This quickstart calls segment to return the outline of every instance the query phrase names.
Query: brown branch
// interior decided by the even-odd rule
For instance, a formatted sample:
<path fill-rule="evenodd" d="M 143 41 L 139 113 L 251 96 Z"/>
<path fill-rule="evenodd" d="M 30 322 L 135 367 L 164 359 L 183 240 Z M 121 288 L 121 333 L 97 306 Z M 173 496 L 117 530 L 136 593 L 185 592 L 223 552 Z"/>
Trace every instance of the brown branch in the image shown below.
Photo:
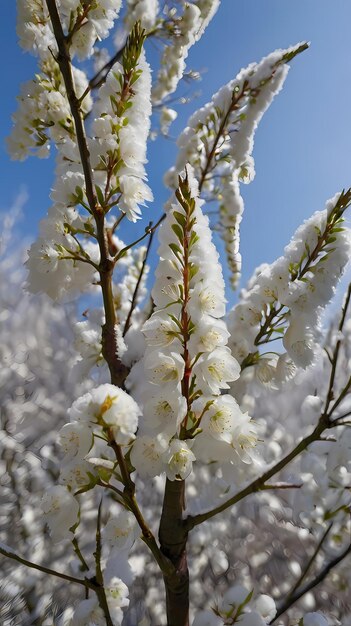
<path fill-rule="evenodd" d="M 102 86 L 105 82 L 110 71 L 116 62 L 121 61 L 126 46 L 126 42 L 123 47 L 114 54 L 93 77 L 89 80 L 89 89 L 90 91 L 98 88 Z M 146 38 L 148 38 L 155 34 L 158 28 L 156 28 L 146 33 Z"/>
<path fill-rule="evenodd" d="M 291 606 L 290 602 L 301 585 L 308 573 L 315 560 L 321 549 L 323 544 L 331 530 L 333 523 L 330 523 L 322 535 L 313 552 L 302 572 L 283 602 L 280 605 L 274 618 L 271 622 L 272 623 L 283 613 Z"/>
<path fill-rule="evenodd" d="M 245 81 L 243 85 L 240 93 L 235 97 L 233 99 L 228 109 L 221 122 L 218 130 L 216 134 L 211 148 L 207 156 L 205 165 L 201 172 L 201 176 L 199 182 L 199 192 L 201 193 L 203 185 L 205 181 L 208 172 L 212 164 L 212 161 L 215 155 L 217 146 L 220 140 L 226 129 L 231 114 L 236 108 L 238 104 L 244 95 L 248 85 L 248 81 Z"/>
<path fill-rule="evenodd" d="M 106 621 L 106 626 L 114 626 L 114 622 L 112 620 L 108 604 L 104 587 L 104 582 L 101 565 L 102 548 L 101 539 L 101 520 L 102 502 L 102 498 L 98 508 L 97 520 L 96 533 L 95 541 L 96 539 L 96 548 L 94 553 L 95 561 L 96 580 L 99 586 L 95 589 L 98 599 L 100 607 L 104 614 Z"/>
<path fill-rule="evenodd" d="M 33 562 L 26 559 L 20 556 L 14 552 L 10 549 L 6 549 L 2 544 L 0 547 L 0 554 L 13 560 L 32 569 L 35 569 L 43 573 L 48 574 L 75 584 L 78 584 L 88 588 L 96 590 L 96 585 L 91 581 L 87 579 L 80 579 L 67 574 L 63 573 Z"/>
<path fill-rule="evenodd" d="M 264 486 L 267 481 L 279 472 L 295 458 L 305 450 L 313 442 L 318 440 L 325 429 L 329 427 L 329 420 L 327 416 L 322 415 L 316 427 L 312 433 L 301 440 L 297 446 L 287 455 L 259 477 L 253 481 L 246 487 L 224 502 L 211 510 L 194 516 L 189 516 L 185 521 L 186 528 L 190 530 L 201 523 L 210 519 L 219 513 L 224 511 L 237 503 L 251 494 L 259 492 Z"/>
<path fill-rule="evenodd" d="M 102 86 L 106 80 L 108 75 L 114 64 L 122 59 L 125 48 L 125 44 L 120 50 L 119 49 L 90 80 L 89 83 L 89 89 L 91 90 L 96 89 Z"/>
<path fill-rule="evenodd" d="M 166 592 L 167 618 L 167 626 L 189 626 L 189 576 L 186 547 L 188 534 L 183 523 L 182 517 L 185 506 L 185 480 L 170 481 L 167 477 L 165 488 L 159 531 L 159 536 L 162 552 L 173 564 L 173 570 L 168 575 L 164 573 L 164 580 Z"/>
<path fill-rule="evenodd" d="M 64 34 L 55 0 L 46 0 L 47 5 L 58 49 L 57 60 L 65 85 L 68 100 L 74 121 L 77 141 L 85 182 L 86 194 L 90 210 L 95 219 L 100 255 L 99 273 L 105 313 L 105 323 L 102 329 L 102 352 L 110 370 L 111 382 L 117 386 L 122 386 L 129 370 L 122 363 L 118 357 L 118 348 L 116 334 L 116 314 L 114 306 L 112 287 L 112 279 L 114 264 L 109 254 L 108 245 L 105 229 L 105 218 L 103 210 L 98 204 L 94 188 L 93 175 L 84 124 L 80 108 L 80 101 L 77 97 L 74 86 L 70 53 L 68 41 Z"/>
<path fill-rule="evenodd" d="M 343 552 L 326 564 L 316 576 L 316 577 L 299 589 L 279 607 L 275 618 L 269 623 L 272 624 L 285 612 L 302 597 L 307 593 L 323 582 L 332 570 L 351 553 L 351 543 Z"/>
<path fill-rule="evenodd" d="M 67 39 L 64 34 L 55 0 L 46 0 L 48 10 L 58 48 L 58 55 L 55 57 L 60 69 L 64 82 L 71 111 L 74 121 L 79 151 L 84 174 L 87 198 L 91 211 L 95 216 L 97 203 L 94 190 L 92 170 L 90 162 L 90 156 L 87 144 L 85 130 L 80 108 L 80 103 L 75 91 L 69 47 Z"/>
<path fill-rule="evenodd" d="M 331 364 L 332 366 L 328 390 L 326 397 L 326 403 L 325 410 L 327 410 L 334 398 L 334 393 L 333 388 L 335 380 L 337 364 L 338 359 L 342 340 L 339 338 L 334 349 Z M 351 283 L 350 283 L 347 290 L 344 304 L 342 308 L 342 313 L 338 327 L 339 334 L 342 332 L 345 321 L 348 308 L 350 303 L 351 295 Z M 333 406 L 333 411 L 339 403 Z M 350 378 L 349 383 L 350 385 Z"/>
<path fill-rule="evenodd" d="M 109 444 L 114 451 L 121 471 L 123 481 L 125 486 L 123 494 L 124 501 L 127 506 L 134 515 L 142 533 L 142 538 L 152 553 L 162 572 L 168 575 L 173 571 L 173 567 L 169 560 L 163 555 L 157 543 L 142 514 L 135 497 L 135 485 L 130 476 L 126 461 L 119 445 L 113 439 L 112 431 L 108 430 Z"/>
<path fill-rule="evenodd" d="M 131 323 L 131 319 L 135 308 L 137 303 L 137 299 L 140 286 L 145 270 L 147 262 L 148 257 L 151 249 L 154 233 L 152 230 L 150 233 L 148 245 L 146 251 L 141 268 L 133 294 L 130 307 L 125 323 L 123 331 L 123 337 L 125 336 L 130 327 Z"/>
<path fill-rule="evenodd" d="M 262 489 L 267 481 L 279 472 L 304 451 L 312 442 L 320 440 L 322 433 L 326 430 L 333 427 L 333 423 L 331 419 L 333 413 L 347 392 L 351 385 L 351 377 L 335 402 L 330 406 L 334 398 L 333 386 L 335 379 L 336 368 L 341 344 L 341 340 L 338 340 L 334 349 L 332 360 L 332 364 L 326 400 L 325 407 L 313 432 L 304 438 L 282 459 L 243 489 L 233 496 L 221 504 L 209 511 L 194 516 L 190 516 L 184 521 L 185 527 L 188 531 L 205 521 L 210 519 L 219 513 L 231 507 L 249 495 L 256 493 Z M 339 332 L 342 332 L 351 298 L 351 283 L 348 288 L 338 328 Z"/>

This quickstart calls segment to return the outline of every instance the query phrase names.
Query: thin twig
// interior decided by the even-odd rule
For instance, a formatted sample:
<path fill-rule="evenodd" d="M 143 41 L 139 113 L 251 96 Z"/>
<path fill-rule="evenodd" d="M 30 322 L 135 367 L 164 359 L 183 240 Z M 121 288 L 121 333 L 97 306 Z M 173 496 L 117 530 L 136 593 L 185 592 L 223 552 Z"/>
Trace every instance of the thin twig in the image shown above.
<path fill-rule="evenodd" d="M 30 568 L 35 569 L 43 573 L 51 575 L 64 580 L 90 588 L 95 590 L 96 586 L 92 582 L 87 579 L 80 579 L 67 574 L 63 573 L 33 562 L 26 559 L 13 552 L 10 548 L 6 549 L 3 545 L 0 545 L 0 553 L 5 556 L 22 564 Z"/>
<path fill-rule="evenodd" d="M 109 609 L 108 605 L 105 591 L 104 586 L 104 582 L 101 565 L 102 550 L 101 537 L 101 520 L 102 502 L 102 498 L 98 508 L 97 520 L 96 533 L 96 548 L 94 553 L 95 561 L 96 580 L 98 584 L 98 588 L 95 590 L 98 598 L 100 607 L 104 614 L 106 621 L 106 626 L 114 626 Z"/>
<path fill-rule="evenodd" d="M 275 617 L 271 622 L 272 623 L 283 613 L 291 606 L 290 602 L 306 577 L 319 553 L 323 545 L 323 544 L 331 530 L 333 523 L 330 523 L 322 535 L 306 565 L 301 574 L 286 597 L 284 601 L 280 604 Z"/>
<path fill-rule="evenodd" d="M 154 226 L 150 223 L 146 229 L 145 227 L 145 233 L 137 239 L 132 242 L 123 248 L 118 252 L 114 258 L 114 264 L 130 249 L 145 239 L 145 238 L 154 233 L 166 217 L 166 214 L 162 214 L 162 215 Z"/>
<path fill-rule="evenodd" d="M 281 608 L 278 608 L 278 611 L 275 617 L 269 624 L 273 624 L 276 620 L 281 615 L 285 612 L 302 597 L 321 583 L 325 580 L 325 579 L 333 569 L 351 553 L 351 543 L 343 552 L 326 564 L 316 576 L 316 577 L 299 589 L 292 595 L 288 603 L 284 604 Z"/>
<path fill-rule="evenodd" d="M 137 303 L 137 298 L 140 286 L 145 270 L 147 262 L 148 257 L 151 249 L 154 233 L 154 232 L 150 232 L 149 241 L 138 278 L 133 294 L 130 307 L 125 323 L 123 331 L 123 337 L 125 336 L 130 327 L 131 323 L 131 319 L 135 308 Z"/>

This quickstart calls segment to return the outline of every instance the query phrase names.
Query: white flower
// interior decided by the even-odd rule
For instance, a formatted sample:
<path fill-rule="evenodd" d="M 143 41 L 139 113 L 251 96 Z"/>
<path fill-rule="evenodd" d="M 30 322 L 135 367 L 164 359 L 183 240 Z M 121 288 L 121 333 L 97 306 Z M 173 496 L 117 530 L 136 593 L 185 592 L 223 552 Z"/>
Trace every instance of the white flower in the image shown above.
<path fill-rule="evenodd" d="M 230 335 L 225 323 L 222 320 L 214 319 L 209 316 L 205 316 L 199 320 L 189 341 L 189 349 L 192 355 L 195 356 L 200 352 L 212 352 L 215 348 L 225 345 Z"/>
<path fill-rule="evenodd" d="M 98 424 L 105 428 L 110 428 L 117 443 L 124 444 L 128 444 L 134 437 L 138 423 L 138 417 L 141 413 L 139 408 L 135 401 L 125 391 L 111 384 L 105 384 L 99 386 L 75 401 L 69 411 L 70 418 L 86 424 L 88 428 L 93 428 Z"/>
<path fill-rule="evenodd" d="M 118 577 L 115 576 L 107 582 L 105 586 L 106 594 L 106 598 L 113 617 L 114 625 L 121 624 L 123 617 L 123 612 L 120 610 L 129 606 L 129 601 L 128 597 L 129 591 L 127 585 Z"/>
<path fill-rule="evenodd" d="M 146 202 L 151 202 L 153 199 L 153 195 L 149 187 L 139 177 L 123 175 L 119 179 L 122 196 L 119 205 L 120 209 L 125 212 L 129 220 L 134 222 L 141 217 L 140 205 L 145 205 Z"/>
<path fill-rule="evenodd" d="M 180 394 L 178 390 L 170 390 L 153 386 L 145 394 L 146 400 L 144 407 L 144 417 L 148 428 L 154 429 L 161 428 L 161 432 L 166 432 L 172 435 L 176 432 L 178 427 L 185 417 L 187 412 L 187 406 L 185 398 Z"/>
<path fill-rule="evenodd" d="M 196 613 L 192 626 L 223 626 L 223 620 L 219 617 L 215 615 L 212 611 L 201 611 Z"/>
<path fill-rule="evenodd" d="M 168 443 L 166 439 L 159 435 L 160 436 L 139 435 L 136 439 L 131 450 L 130 458 L 133 465 L 141 477 L 155 476 L 160 474 L 164 469 L 163 455 L 168 447 Z"/>
<path fill-rule="evenodd" d="M 328 622 L 324 616 L 320 613 L 306 613 L 303 619 L 303 626 L 328 626 Z"/>
<path fill-rule="evenodd" d="M 77 491 L 86 486 L 94 480 L 94 475 L 96 475 L 95 469 L 88 461 L 79 459 L 80 460 L 73 459 L 70 463 L 65 463 L 61 469 L 60 476 L 60 481 L 74 492 Z"/>
<path fill-rule="evenodd" d="M 159 385 L 165 383 L 177 384 L 182 378 L 184 370 L 184 360 L 180 355 L 175 352 L 170 352 L 170 354 L 166 354 L 159 351 L 146 353 L 145 362 L 145 369 L 148 380 L 153 383 Z"/>
<path fill-rule="evenodd" d="M 198 376 L 205 386 L 215 395 L 219 393 L 221 389 L 228 389 L 229 387 L 228 383 L 236 380 L 239 378 L 241 369 L 239 363 L 231 354 L 229 348 L 220 347 L 222 348 L 217 348 L 211 353 L 202 355 L 194 367 L 194 373 Z"/>
<path fill-rule="evenodd" d="M 315 338 L 313 330 L 307 326 L 305 318 L 301 316 L 292 318 L 283 339 L 283 344 L 289 355 L 296 365 L 306 368 L 308 366 L 312 363 L 315 357 Z"/>
<path fill-rule="evenodd" d="M 170 446 L 168 450 L 164 455 L 164 459 L 167 464 L 166 469 L 166 474 L 169 480 L 183 480 L 188 477 L 192 470 L 192 463 L 197 459 L 186 443 L 187 442 L 175 439 L 170 442 Z"/>
<path fill-rule="evenodd" d="M 257 597 L 254 602 L 253 605 L 257 612 L 263 617 L 266 622 L 270 622 L 275 616 L 277 611 L 274 599 L 267 595 L 263 594 Z"/>
<path fill-rule="evenodd" d="M 45 493 L 42 499 L 41 505 L 45 519 L 50 528 L 53 540 L 56 541 L 67 538 L 71 527 L 75 525 L 78 519 L 79 505 L 77 501 L 71 493 L 63 486 L 57 485 L 48 489 Z"/>
<path fill-rule="evenodd" d="M 216 439 L 222 440 L 230 443 L 232 440 L 232 436 L 235 426 L 235 422 L 241 414 L 240 408 L 232 396 L 228 395 L 223 395 L 216 398 L 206 397 L 202 397 L 193 403 L 192 409 L 200 414 L 204 413 L 201 422 L 201 427 L 204 432 L 209 434 Z M 205 408 L 208 403 L 208 409 Z"/>
<path fill-rule="evenodd" d="M 104 614 L 98 603 L 97 598 L 94 593 L 94 596 L 80 602 L 75 609 L 72 620 L 72 624 L 76 626 L 104 626 L 106 622 Z"/>
<path fill-rule="evenodd" d="M 222 282 L 218 276 L 217 279 L 210 282 L 201 282 L 197 283 L 191 295 L 189 306 L 189 310 L 192 318 L 196 319 L 200 315 L 205 313 L 217 318 L 223 317 L 225 314 L 225 303 Z"/>
<path fill-rule="evenodd" d="M 134 515 L 128 511 L 121 509 L 117 515 L 112 515 L 106 525 L 103 531 L 104 540 L 109 544 L 110 548 L 116 547 L 122 549 L 126 547 L 130 548 L 135 538 L 136 521 Z"/>
<path fill-rule="evenodd" d="M 171 344 L 175 341 L 179 342 L 179 335 L 180 329 L 178 325 L 173 321 L 169 315 L 165 314 L 161 315 L 155 312 L 144 324 L 142 330 L 143 334 L 145 335 L 146 343 L 151 346 L 167 346 Z"/>
<path fill-rule="evenodd" d="M 242 617 L 241 621 L 241 625 L 244 626 L 266 626 L 266 622 L 257 612 L 253 611 L 252 612 L 244 614 Z"/>
<path fill-rule="evenodd" d="M 59 432 L 60 444 L 66 455 L 66 459 L 72 459 L 77 456 L 83 458 L 89 451 L 92 444 L 92 433 L 85 425 L 79 422 L 72 422 L 64 425 Z"/>
<path fill-rule="evenodd" d="M 241 585 L 234 585 L 227 590 L 224 595 L 220 603 L 220 612 L 227 613 L 235 607 L 239 606 L 245 602 L 249 595 L 249 591 Z"/>

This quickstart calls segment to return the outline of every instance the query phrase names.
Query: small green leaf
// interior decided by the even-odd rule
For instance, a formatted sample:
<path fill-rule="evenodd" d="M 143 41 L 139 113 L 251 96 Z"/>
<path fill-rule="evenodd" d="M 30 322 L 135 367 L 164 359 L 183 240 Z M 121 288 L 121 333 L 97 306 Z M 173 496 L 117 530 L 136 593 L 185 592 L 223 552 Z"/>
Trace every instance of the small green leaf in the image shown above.
<path fill-rule="evenodd" d="M 177 224 L 172 224 L 171 227 L 173 231 L 176 235 L 180 242 L 182 242 L 184 237 L 183 231 L 181 227 Z"/>
<path fill-rule="evenodd" d="M 104 195 L 101 189 L 98 185 L 95 185 L 95 189 L 100 206 L 104 206 L 105 200 Z"/>

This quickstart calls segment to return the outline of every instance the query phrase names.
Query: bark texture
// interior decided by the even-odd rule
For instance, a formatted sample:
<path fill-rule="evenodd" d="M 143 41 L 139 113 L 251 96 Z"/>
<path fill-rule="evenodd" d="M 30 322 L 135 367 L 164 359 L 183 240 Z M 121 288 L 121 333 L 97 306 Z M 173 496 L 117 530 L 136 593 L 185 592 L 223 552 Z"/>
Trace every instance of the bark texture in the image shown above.
<path fill-rule="evenodd" d="M 175 572 L 169 576 L 165 575 L 164 579 L 166 594 L 167 616 L 167 626 L 189 626 L 189 576 L 186 547 L 187 541 L 187 533 L 183 519 L 183 513 L 185 506 L 185 481 L 170 481 L 167 479 L 166 484 L 159 533 L 160 544 L 162 553 L 172 562 L 175 568 Z"/>

